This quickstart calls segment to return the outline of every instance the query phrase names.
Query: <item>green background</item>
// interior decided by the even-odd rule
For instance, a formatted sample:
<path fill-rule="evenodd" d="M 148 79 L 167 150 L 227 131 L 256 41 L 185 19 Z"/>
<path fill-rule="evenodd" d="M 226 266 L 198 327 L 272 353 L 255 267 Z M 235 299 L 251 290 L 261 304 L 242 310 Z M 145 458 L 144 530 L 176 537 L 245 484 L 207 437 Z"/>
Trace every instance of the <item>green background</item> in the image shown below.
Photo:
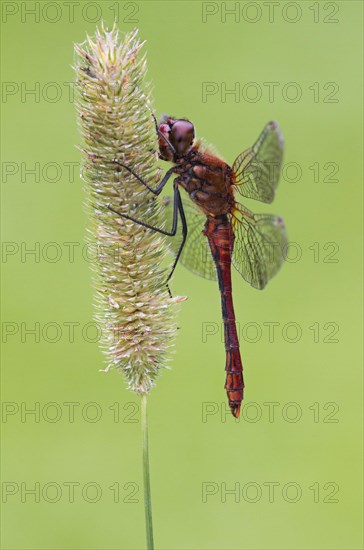
<path fill-rule="evenodd" d="M 2 482 L 16 494 L 3 493 L 2 546 L 9 549 L 140 549 L 145 543 L 141 477 L 138 399 L 128 392 L 120 375 L 99 373 L 103 360 L 91 328 L 85 341 L 81 331 L 93 318 L 91 272 L 81 253 L 87 222 L 83 207 L 84 193 L 77 166 L 73 182 L 64 163 L 80 162 L 75 111 L 67 83 L 73 81 L 73 44 L 93 34 L 99 14 L 110 25 L 117 8 L 122 32 L 138 26 L 148 53 L 149 77 L 154 83 L 155 112 L 190 117 L 200 134 L 214 144 L 229 164 L 254 141 L 268 120 L 278 119 L 284 133 L 288 166 L 273 206 L 245 201 L 252 210 L 274 212 L 284 217 L 292 242 L 291 259 L 262 293 L 254 290 L 234 272 L 233 287 L 246 380 L 246 399 L 240 423 L 226 412 L 224 384 L 224 347 L 221 341 L 220 300 L 217 286 L 178 267 L 172 285 L 174 293 L 190 297 L 181 307 L 177 344 L 170 371 L 165 371 L 150 398 L 150 439 L 155 547 L 169 549 L 352 549 L 361 548 L 361 410 L 362 388 L 361 359 L 361 111 L 361 2 L 300 2 L 290 7 L 284 2 L 276 7 L 272 22 L 264 2 L 237 3 L 243 15 L 222 17 L 223 3 L 209 2 L 209 8 L 217 13 L 203 22 L 201 2 L 176 2 L 98 3 L 76 2 L 73 23 L 63 2 L 41 3 L 39 22 L 23 11 L 35 2 L 3 2 L 1 67 L 6 94 L 2 97 L 2 170 L 19 169 L 15 175 L 3 174 L 2 192 L 3 272 L 2 308 L 3 334 L 3 400 L 9 413 L 2 421 Z M 220 95 L 223 82 L 229 90 L 237 84 L 251 99 L 260 90 L 259 101 Z M 219 92 L 203 101 L 202 83 L 215 81 Z M 22 335 L 22 327 L 32 328 L 37 321 L 47 336 Z M 40 483 L 40 503 L 20 489 Z M 66 242 L 79 243 L 73 263 L 68 257 Z M 40 180 L 23 172 L 39 162 Z M 41 247 L 39 256 L 20 254 L 21 248 Z M 37 402 L 40 409 L 40 419 L 24 413 Z M 69 421 L 67 402 L 76 402 L 74 423 Z M 70 342 L 66 323 L 76 322 L 74 341 Z M 69 502 L 67 484 L 76 482 L 74 502 Z M 57 331 L 46 323 L 57 323 L 61 331 L 58 342 L 50 343 Z M 58 243 L 59 261 L 46 260 L 56 252 L 48 243 Z M 269 99 L 267 82 L 276 82 L 275 97 Z M 95 494 L 93 483 L 103 492 L 97 502 L 89 502 Z M 39 85 L 39 96 L 20 94 Z M 270 342 L 267 323 L 278 323 Z M 96 408 L 89 403 L 96 402 L 101 419 L 92 423 Z M 268 484 L 276 481 L 275 494 L 269 498 Z M 109 486 L 119 486 L 119 503 Z M 203 500 L 203 487 L 215 492 Z M 269 403 L 274 403 L 274 417 L 269 417 Z M 292 102 L 298 88 L 303 97 Z M 206 405 L 213 414 L 202 416 Z M 206 338 L 205 329 L 217 332 Z M 114 417 L 117 402 L 120 420 Z M 224 494 L 224 488 L 238 492 Z"/>

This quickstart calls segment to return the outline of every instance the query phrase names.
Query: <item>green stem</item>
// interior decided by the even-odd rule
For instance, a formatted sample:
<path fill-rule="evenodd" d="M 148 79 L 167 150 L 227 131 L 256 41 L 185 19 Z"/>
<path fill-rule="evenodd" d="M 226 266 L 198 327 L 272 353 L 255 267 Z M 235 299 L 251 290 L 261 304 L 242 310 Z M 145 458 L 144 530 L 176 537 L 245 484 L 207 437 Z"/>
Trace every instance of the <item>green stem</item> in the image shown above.
<path fill-rule="evenodd" d="M 153 535 L 152 510 L 150 480 L 149 458 L 148 435 L 147 401 L 147 393 L 141 395 L 141 419 L 142 433 L 143 455 L 143 468 L 144 490 L 144 502 L 145 514 L 146 530 L 147 550 L 154 550 Z"/>

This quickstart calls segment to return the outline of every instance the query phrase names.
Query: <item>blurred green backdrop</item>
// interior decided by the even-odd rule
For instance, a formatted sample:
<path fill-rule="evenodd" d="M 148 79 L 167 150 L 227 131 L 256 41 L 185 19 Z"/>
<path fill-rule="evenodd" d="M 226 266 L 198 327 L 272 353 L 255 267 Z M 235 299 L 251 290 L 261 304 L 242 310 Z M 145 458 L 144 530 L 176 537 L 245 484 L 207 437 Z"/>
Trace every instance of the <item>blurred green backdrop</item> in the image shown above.
<path fill-rule="evenodd" d="M 110 25 L 116 15 L 122 32 L 138 26 L 148 53 L 149 77 L 154 83 L 155 112 L 190 117 L 200 134 L 215 145 L 229 163 L 256 139 L 267 120 L 278 119 L 286 140 L 285 168 L 275 203 L 268 207 L 246 201 L 249 208 L 283 215 L 291 238 L 290 259 L 264 292 L 255 291 L 235 274 L 233 284 L 246 382 L 246 399 L 241 421 L 236 423 L 226 410 L 224 384 L 224 347 L 221 340 L 220 300 L 217 287 L 179 267 L 171 284 L 175 293 L 190 296 L 181 308 L 179 335 L 170 371 L 165 371 L 150 399 L 150 442 L 156 548 L 172 549 L 361 549 L 361 420 L 362 416 L 361 325 L 361 109 L 362 71 L 360 61 L 362 2 L 80 2 L 2 2 L 2 181 L 3 286 L 2 299 L 3 354 L 2 547 L 9 549 L 138 549 L 144 547 L 144 523 L 141 482 L 139 404 L 117 373 L 101 374 L 102 360 L 92 325 L 92 290 L 89 263 L 82 253 L 87 220 L 82 206 L 84 195 L 79 174 L 79 138 L 72 95 L 73 43 L 83 41 L 101 19 Z"/>

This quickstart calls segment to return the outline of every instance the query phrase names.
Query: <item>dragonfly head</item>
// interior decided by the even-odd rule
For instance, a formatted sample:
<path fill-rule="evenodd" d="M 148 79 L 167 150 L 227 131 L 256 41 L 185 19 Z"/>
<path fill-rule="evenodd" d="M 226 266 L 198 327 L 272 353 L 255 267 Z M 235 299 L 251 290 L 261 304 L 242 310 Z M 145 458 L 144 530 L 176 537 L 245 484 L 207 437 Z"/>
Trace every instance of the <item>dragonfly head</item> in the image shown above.
<path fill-rule="evenodd" d="M 173 153 L 166 140 L 172 145 L 176 152 L 176 157 L 182 157 L 188 153 L 193 144 L 195 134 L 194 130 L 194 126 L 188 119 L 175 119 L 167 115 L 163 115 L 160 121 L 159 130 L 166 139 L 163 139 L 163 137 L 159 136 L 159 146 L 162 157 L 168 160 L 173 160 Z"/>

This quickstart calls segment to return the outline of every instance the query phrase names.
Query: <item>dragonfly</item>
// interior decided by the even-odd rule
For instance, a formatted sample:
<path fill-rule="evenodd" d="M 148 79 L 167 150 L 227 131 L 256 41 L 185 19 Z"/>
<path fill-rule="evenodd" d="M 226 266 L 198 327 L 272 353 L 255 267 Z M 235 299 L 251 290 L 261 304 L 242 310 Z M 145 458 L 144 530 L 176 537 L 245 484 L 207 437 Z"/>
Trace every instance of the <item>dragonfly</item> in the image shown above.
<path fill-rule="evenodd" d="M 158 124 L 154 116 L 159 148 L 159 159 L 173 163 L 156 187 L 152 187 L 140 177 L 132 167 L 116 162 L 130 173 L 156 196 L 160 194 L 170 178 L 174 176 L 173 187 L 173 197 L 167 197 L 163 201 L 166 220 L 172 225 L 170 230 L 159 228 L 108 207 L 112 212 L 141 225 L 170 237 L 170 247 L 175 256 L 167 285 L 179 261 L 192 272 L 205 278 L 218 281 L 220 291 L 226 355 L 225 369 L 226 373 L 225 387 L 230 409 L 234 417 L 238 418 L 244 394 L 243 364 L 241 358 L 233 301 L 231 264 L 253 288 L 262 289 L 277 272 L 284 261 L 288 242 L 283 218 L 267 213 L 255 214 L 236 200 L 237 192 L 246 198 L 268 203 L 273 201 L 278 184 L 282 164 L 284 145 L 283 136 L 278 124 L 272 121 L 267 124 L 254 144 L 239 155 L 231 167 L 201 139 L 195 139 L 195 129 L 191 120 L 163 115 Z M 180 188 L 186 192 L 182 198 Z"/>

